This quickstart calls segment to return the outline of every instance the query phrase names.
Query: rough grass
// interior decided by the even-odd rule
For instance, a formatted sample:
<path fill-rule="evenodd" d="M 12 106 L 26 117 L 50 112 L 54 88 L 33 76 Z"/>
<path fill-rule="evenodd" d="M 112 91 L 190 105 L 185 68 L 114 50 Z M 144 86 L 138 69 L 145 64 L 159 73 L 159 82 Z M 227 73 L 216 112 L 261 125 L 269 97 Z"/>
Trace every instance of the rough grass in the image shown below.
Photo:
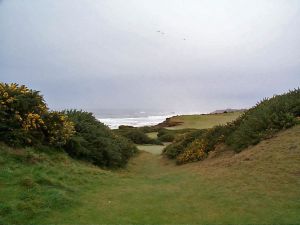
<path fill-rule="evenodd" d="M 127 170 L 116 172 L 99 179 L 99 184 L 95 183 L 93 190 L 87 192 L 79 197 L 77 206 L 54 211 L 42 223 L 63 224 L 298 224 L 300 219 L 300 126 L 295 127 L 280 133 L 274 138 L 265 141 L 238 154 L 226 151 L 215 152 L 207 160 L 182 166 L 175 166 L 172 162 L 153 154 L 143 152 L 130 161 Z"/>
<path fill-rule="evenodd" d="M 151 133 L 146 133 L 147 136 L 153 139 L 157 139 L 157 136 L 158 132 L 149 132 Z"/>
<path fill-rule="evenodd" d="M 169 144 L 171 143 L 164 143 L 164 145 L 137 145 L 137 148 L 142 151 L 148 152 L 156 155 L 160 155 L 161 154 L 163 149 Z"/>
<path fill-rule="evenodd" d="M 244 112 L 231 112 L 229 113 L 212 114 L 194 115 L 185 115 L 175 116 L 171 118 L 170 122 L 179 122 L 182 124 L 172 127 L 167 127 L 166 129 L 174 130 L 191 128 L 198 129 L 203 129 L 212 128 L 213 126 L 227 124 L 225 123 L 230 122 L 238 118 Z"/>
<path fill-rule="evenodd" d="M 12 149 L 0 143 L 0 224 L 34 224 L 43 223 L 44 218 L 52 212 L 56 210 L 65 210 L 80 203 L 77 198 L 79 195 L 90 189 L 92 185 L 97 181 L 97 185 L 100 185 L 99 180 L 109 172 L 101 170 L 97 167 L 70 159 L 66 154 L 56 151 L 46 154 L 44 152 L 35 150 L 29 148 L 25 149 Z"/>

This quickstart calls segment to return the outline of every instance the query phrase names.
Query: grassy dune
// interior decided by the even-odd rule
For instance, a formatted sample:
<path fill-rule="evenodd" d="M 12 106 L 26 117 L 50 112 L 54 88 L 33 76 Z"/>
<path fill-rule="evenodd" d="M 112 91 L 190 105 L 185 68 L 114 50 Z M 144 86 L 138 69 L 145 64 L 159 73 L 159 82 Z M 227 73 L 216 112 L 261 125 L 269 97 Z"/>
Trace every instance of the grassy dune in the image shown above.
<path fill-rule="evenodd" d="M 196 115 L 185 115 L 175 116 L 171 118 L 170 122 L 178 122 L 183 123 L 177 126 L 169 127 L 166 129 L 174 130 L 190 128 L 201 129 L 212 128 L 213 126 L 225 124 L 234 120 L 240 116 L 243 112 L 231 112 L 229 113 L 212 114 Z"/>
<path fill-rule="evenodd" d="M 231 152 L 220 152 L 210 156 L 207 160 L 182 166 L 176 166 L 160 156 L 143 152 L 131 160 L 127 169 L 104 176 L 95 183 L 91 191 L 87 191 L 78 198 L 78 202 L 75 206 L 60 210 L 52 211 L 47 220 L 40 220 L 46 223 L 63 224 L 102 224 L 161 224 L 165 223 L 174 224 L 285 224 L 297 224 L 300 220 L 300 125 L 280 133 L 275 138 L 264 141 L 255 146 L 235 155 Z"/>

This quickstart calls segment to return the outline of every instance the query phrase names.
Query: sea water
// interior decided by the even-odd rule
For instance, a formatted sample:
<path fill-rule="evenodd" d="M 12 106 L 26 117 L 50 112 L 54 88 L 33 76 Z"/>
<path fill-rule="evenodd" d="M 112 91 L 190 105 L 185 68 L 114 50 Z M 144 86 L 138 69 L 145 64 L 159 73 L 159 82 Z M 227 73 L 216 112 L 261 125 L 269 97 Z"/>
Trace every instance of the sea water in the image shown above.
<path fill-rule="evenodd" d="M 173 112 L 159 112 L 155 111 L 137 110 L 110 110 L 104 109 L 106 110 L 93 110 L 94 114 L 98 120 L 108 126 L 112 129 L 117 129 L 120 125 L 124 125 L 138 127 L 155 125 L 165 121 L 166 118 L 171 117 L 177 115 L 177 113 Z"/>

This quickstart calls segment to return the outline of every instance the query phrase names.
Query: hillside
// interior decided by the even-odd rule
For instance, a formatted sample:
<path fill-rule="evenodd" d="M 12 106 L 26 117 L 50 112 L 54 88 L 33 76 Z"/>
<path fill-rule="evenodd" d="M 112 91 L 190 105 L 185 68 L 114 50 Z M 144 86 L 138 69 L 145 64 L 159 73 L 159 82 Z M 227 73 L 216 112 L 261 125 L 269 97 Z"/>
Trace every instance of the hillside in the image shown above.
<path fill-rule="evenodd" d="M 89 164 L 74 160 L 64 153 L 55 152 L 51 154 L 37 151 L 29 148 L 25 149 L 11 149 L 2 144 L 0 151 L 0 183 L 1 187 L 0 198 L 0 224 L 59 224 L 64 223 L 73 224 L 120 223 L 124 224 L 135 223 L 203 223 L 226 224 L 230 223 L 273 224 L 296 224 L 300 219 L 300 124 L 290 129 L 279 133 L 271 139 L 266 140 L 255 146 L 249 148 L 238 154 L 229 151 L 221 152 L 222 148 L 203 161 L 179 166 L 161 156 L 143 152 L 129 161 L 129 165 L 125 169 L 112 172 L 103 170 Z"/>
<path fill-rule="evenodd" d="M 93 187 L 78 197 L 75 206 L 52 211 L 43 222 L 54 224 L 58 224 L 62 222 L 70 224 L 97 224 L 101 223 L 112 224 L 172 224 L 176 223 L 203 224 L 295 224 L 300 221 L 300 140 L 300 126 L 296 126 L 288 130 L 281 132 L 275 137 L 265 141 L 238 154 L 231 152 L 221 152 L 215 157 L 211 156 L 205 161 L 179 166 L 174 165 L 174 163 L 159 156 L 143 152 L 131 160 L 126 170 L 113 172 L 102 176 Z"/>
<path fill-rule="evenodd" d="M 49 110 L 43 98 L 38 92 L 16 84 L 0 84 L 0 189 L 0 224 L 175 224 L 263 224 L 294 224 L 300 221 L 300 120 L 300 89 L 265 99 L 247 111 L 221 114 L 178 116 L 167 119 L 164 125 L 171 125 L 175 127 L 167 129 L 161 124 L 153 127 L 124 127 L 116 131 L 112 131 L 94 117 L 92 113 L 75 110 L 67 110 L 59 112 Z M 136 143 L 141 151 L 137 152 Z M 145 143 L 158 145 L 140 145 Z M 177 166 L 189 162 L 194 162 L 185 165 Z M 163 147 L 163 155 L 159 154 Z M 177 159 L 173 161 L 166 158 Z"/>
<path fill-rule="evenodd" d="M 37 150 L 32 148 L 22 148 L 12 149 L 1 143 L 0 151 L 0 224 L 38 224 L 43 223 L 44 219 L 53 211 L 62 211 L 79 204 L 78 197 L 87 191 L 95 189 L 99 185 L 99 181 L 110 175 L 111 172 L 103 170 L 98 167 L 72 159 L 65 153 L 58 151 L 45 151 L 48 149 L 41 149 Z"/>
<path fill-rule="evenodd" d="M 230 122 L 236 119 L 241 115 L 242 115 L 243 111 L 238 111 L 234 112 L 225 113 L 211 114 L 189 115 L 183 115 L 175 116 L 170 118 L 166 121 L 164 122 L 163 127 L 165 127 L 168 129 L 172 130 L 187 129 L 187 128 L 192 129 L 203 129 L 212 128 L 213 126 L 227 124 L 225 123 Z"/>
<path fill-rule="evenodd" d="M 261 141 L 272 137 L 281 131 L 300 123 L 300 90 L 299 88 L 280 95 L 275 95 L 269 98 L 264 99 L 248 110 L 242 113 L 239 117 L 232 121 L 222 125 L 218 125 L 210 128 L 187 132 L 173 139 L 171 144 L 166 147 L 163 151 L 164 155 L 171 159 L 175 159 L 178 164 L 182 164 L 206 159 L 208 157 L 209 153 L 215 151 L 219 145 L 225 145 L 226 149 L 233 150 L 236 152 L 240 152 L 250 146 L 253 146 L 257 144 Z M 219 115 L 220 114 L 215 114 L 212 116 Z"/>

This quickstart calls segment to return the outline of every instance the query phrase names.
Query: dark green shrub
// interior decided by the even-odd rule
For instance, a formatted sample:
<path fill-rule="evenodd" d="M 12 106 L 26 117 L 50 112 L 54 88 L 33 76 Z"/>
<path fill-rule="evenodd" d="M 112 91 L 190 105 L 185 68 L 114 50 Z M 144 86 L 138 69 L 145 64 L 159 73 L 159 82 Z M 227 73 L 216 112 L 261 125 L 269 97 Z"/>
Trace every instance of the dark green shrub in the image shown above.
<path fill-rule="evenodd" d="M 160 128 L 157 126 L 146 126 L 142 127 L 137 128 L 142 131 L 144 133 L 158 132 Z"/>
<path fill-rule="evenodd" d="M 121 127 L 117 130 L 114 130 L 115 133 L 124 137 L 132 141 L 133 143 L 138 144 L 161 144 L 161 142 L 159 140 L 153 139 L 148 136 L 139 128 L 132 127 L 128 126 L 119 126 Z"/>
<path fill-rule="evenodd" d="M 171 159 L 175 158 L 182 153 L 189 144 L 198 138 L 202 137 L 206 132 L 206 130 L 198 130 L 194 131 L 182 134 L 177 136 L 173 143 L 165 148 L 164 147 L 163 154 L 165 155 L 169 158 Z"/>
<path fill-rule="evenodd" d="M 157 138 L 162 142 L 173 142 L 175 138 L 175 134 L 170 133 L 166 133 L 162 135 Z"/>
<path fill-rule="evenodd" d="M 160 128 L 162 129 L 159 129 L 157 136 L 160 141 L 165 142 L 173 142 L 175 140 L 176 136 L 186 133 L 188 133 L 196 130 L 194 129 L 185 129 L 173 130 L 169 130 L 164 128 Z"/>
<path fill-rule="evenodd" d="M 269 99 L 265 99 L 249 110 L 233 125 L 234 127 L 232 131 L 225 140 L 228 145 L 232 147 L 235 151 L 239 152 L 243 149 L 251 145 L 254 145 L 258 143 L 262 140 L 270 137 L 274 134 L 279 131 L 290 127 L 296 124 L 298 115 L 300 114 L 300 89 L 297 89 L 282 95 L 273 96 L 273 97 Z"/>
<path fill-rule="evenodd" d="M 175 139 L 173 143 L 164 149 L 163 153 L 170 158 L 176 158 L 178 163 L 184 163 L 203 159 L 205 154 L 214 150 L 217 144 L 221 143 L 225 143 L 237 152 L 239 152 L 251 145 L 255 145 L 264 139 L 272 137 L 277 132 L 283 129 L 289 128 L 299 122 L 300 110 L 300 89 L 296 89 L 294 90 L 282 95 L 276 95 L 269 99 L 265 99 L 252 108 L 248 110 L 236 120 L 223 126 L 217 126 L 202 133 L 192 132 Z"/>
<path fill-rule="evenodd" d="M 136 147 L 126 139 L 115 134 L 106 126 L 102 123 L 97 120 L 92 114 L 87 112 L 74 110 L 63 111 L 70 119 L 74 123 L 76 134 L 69 140 L 65 146 L 66 150 L 72 157 L 89 161 L 96 165 L 106 167 L 119 167 L 125 165 L 130 157 L 137 152 Z"/>

